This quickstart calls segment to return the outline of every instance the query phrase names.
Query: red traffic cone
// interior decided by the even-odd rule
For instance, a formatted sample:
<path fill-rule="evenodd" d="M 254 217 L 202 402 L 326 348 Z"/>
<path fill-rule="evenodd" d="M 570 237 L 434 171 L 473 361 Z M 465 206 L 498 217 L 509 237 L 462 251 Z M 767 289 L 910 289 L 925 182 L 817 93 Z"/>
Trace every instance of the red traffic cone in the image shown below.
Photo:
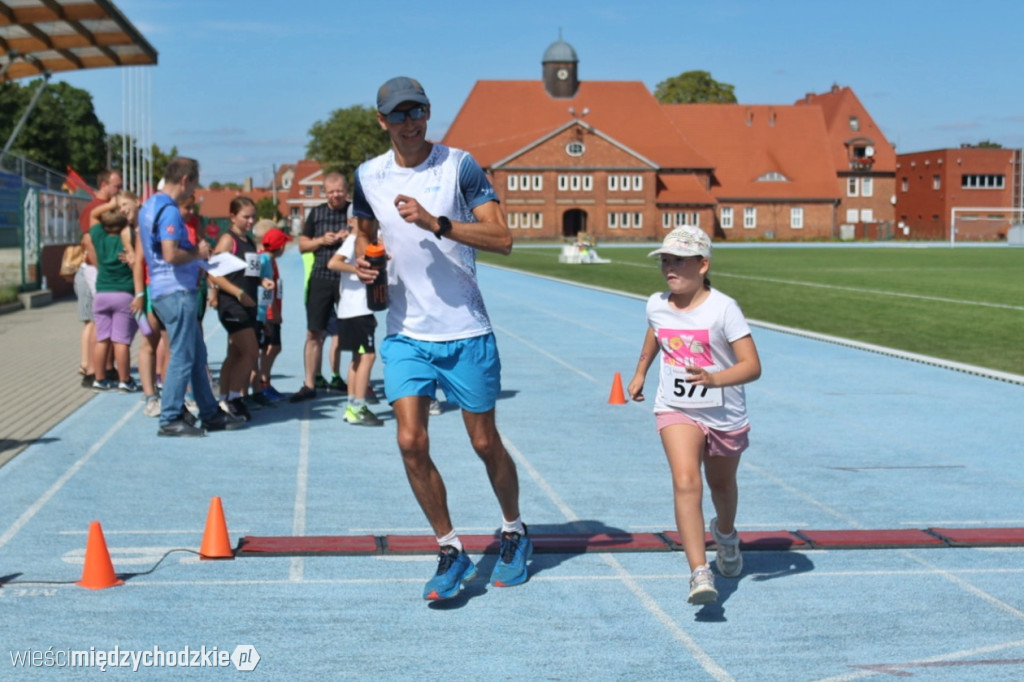
<path fill-rule="evenodd" d="M 610 396 L 608 400 L 609 404 L 626 404 L 627 402 L 623 390 L 621 372 L 616 372 L 614 378 Z"/>
<path fill-rule="evenodd" d="M 103 589 L 123 584 L 124 581 L 117 578 L 110 557 L 100 523 L 94 520 L 90 525 L 82 577 L 76 584 L 89 589 Z"/>
<path fill-rule="evenodd" d="M 201 559 L 233 559 L 234 555 L 231 546 L 226 522 L 220 497 L 213 497 L 209 509 L 203 538 L 199 553 Z"/>

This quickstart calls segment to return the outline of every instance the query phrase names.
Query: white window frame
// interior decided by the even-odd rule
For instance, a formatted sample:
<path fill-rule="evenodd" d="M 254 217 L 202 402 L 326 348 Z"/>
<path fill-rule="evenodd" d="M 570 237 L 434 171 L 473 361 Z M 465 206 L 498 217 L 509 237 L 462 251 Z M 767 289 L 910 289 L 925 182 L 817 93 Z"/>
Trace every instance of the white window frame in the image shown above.
<path fill-rule="evenodd" d="M 632 179 L 632 189 L 635 191 L 643 191 L 643 175 L 634 175 Z"/>
<path fill-rule="evenodd" d="M 608 216 L 608 229 L 618 229 L 618 214 L 613 211 L 609 211 Z"/>
<path fill-rule="evenodd" d="M 941 175 L 935 174 L 933 178 L 932 186 L 933 190 L 941 190 Z"/>
<path fill-rule="evenodd" d="M 743 212 L 743 225 L 744 229 L 755 229 L 757 226 L 757 211 L 756 207 L 744 207 Z"/>
<path fill-rule="evenodd" d="M 901 179 L 901 191 L 905 192 L 909 191 L 909 181 L 907 177 L 905 177 Z"/>
<path fill-rule="evenodd" d="M 567 144 L 565 149 L 568 156 L 579 157 L 585 153 L 586 147 L 584 143 L 580 141 L 572 141 Z"/>
<path fill-rule="evenodd" d="M 619 184 L 622 191 L 629 191 L 630 185 L 630 176 L 626 175 L 621 175 L 620 177 Z"/>
<path fill-rule="evenodd" d="M 514 212 L 509 212 L 507 215 L 508 228 L 512 229 L 516 229 L 519 227 L 518 218 L 518 213 Z"/>
<path fill-rule="evenodd" d="M 734 208 L 727 206 L 725 207 L 721 207 L 720 222 L 722 229 L 732 229 L 734 226 Z"/>
<path fill-rule="evenodd" d="M 532 189 L 535 191 L 541 191 L 543 188 L 543 175 L 537 174 L 532 177 Z"/>
<path fill-rule="evenodd" d="M 804 225 L 804 211 L 803 207 L 791 207 L 790 212 L 790 227 L 793 229 L 803 229 Z"/>
<path fill-rule="evenodd" d="M 534 212 L 532 216 L 532 227 L 535 229 L 541 229 L 543 226 L 543 213 L 539 212 Z"/>
<path fill-rule="evenodd" d="M 608 191 L 618 191 L 618 179 L 619 181 L 618 175 L 610 174 L 607 179 L 608 181 Z"/>
<path fill-rule="evenodd" d="M 581 179 L 580 175 L 575 174 L 570 176 L 569 183 L 570 191 L 580 191 L 581 187 Z"/>
<path fill-rule="evenodd" d="M 860 209 L 860 222 L 867 223 L 874 222 L 873 213 L 873 209 L 868 208 Z"/>
<path fill-rule="evenodd" d="M 509 191 L 517 191 L 519 187 L 518 186 L 518 176 L 514 174 L 509 174 L 507 180 L 507 187 Z"/>
<path fill-rule="evenodd" d="M 873 177 L 862 177 L 861 180 L 861 197 L 873 197 Z"/>
<path fill-rule="evenodd" d="M 621 228 L 626 229 L 631 228 L 631 214 L 628 212 L 621 212 L 619 221 Z"/>
<path fill-rule="evenodd" d="M 593 190 L 593 179 L 591 175 L 583 175 L 582 178 L 582 187 L 583 191 L 589 192 Z"/>
<path fill-rule="evenodd" d="M 672 229 L 673 225 L 673 212 L 662 212 L 662 227 L 665 229 Z"/>
<path fill-rule="evenodd" d="M 847 177 L 847 197 L 856 197 L 860 194 L 858 194 L 859 185 L 858 178 L 854 177 Z"/>
<path fill-rule="evenodd" d="M 857 223 L 859 220 L 859 211 L 856 209 L 847 209 L 846 214 L 846 223 Z"/>
<path fill-rule="evenodd" d="M 558 191 L 568 191 L 569 185 L 569 180 L 567 175 L 558 175 Z"/>
<path fill-rule="evenodd" d="M 520 188 L 524 191 L 529 190 L 530 186 L 530 176 L 526 175 L 521 175 L 519 182 Z"/>
<path fill-rule="evenodd" d="M 634 212 L 632 215 L 632 227 L 635 229 L 639 229 L 643 227 L 643 214 L 640 212 Z"/>

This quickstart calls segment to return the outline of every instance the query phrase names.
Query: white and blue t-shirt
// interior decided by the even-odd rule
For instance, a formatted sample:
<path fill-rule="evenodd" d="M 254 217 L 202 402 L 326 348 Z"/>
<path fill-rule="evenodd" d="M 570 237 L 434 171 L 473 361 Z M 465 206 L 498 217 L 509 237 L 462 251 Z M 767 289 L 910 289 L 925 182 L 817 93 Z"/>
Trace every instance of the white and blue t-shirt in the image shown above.
<path fill-rule="evenodd" d="M 166 240 L 176 240 L 180 250 L 192 251 L 196 248 L 190 241 L 188 231 L 176 202 L 168 195 L 162 192 L 157 192 L 144 203 L 139 212 L 139 233 L 150 277 L 149 289 L 152 299 L 180 291 L 195 291 L 198 287 L 199 265 L 196 260 L 183 265 L 173 265 L 166 262 L 163 257 L 161 241 Z M 159 217 L 159 224 L 154 228 L 154 220 Z"/>

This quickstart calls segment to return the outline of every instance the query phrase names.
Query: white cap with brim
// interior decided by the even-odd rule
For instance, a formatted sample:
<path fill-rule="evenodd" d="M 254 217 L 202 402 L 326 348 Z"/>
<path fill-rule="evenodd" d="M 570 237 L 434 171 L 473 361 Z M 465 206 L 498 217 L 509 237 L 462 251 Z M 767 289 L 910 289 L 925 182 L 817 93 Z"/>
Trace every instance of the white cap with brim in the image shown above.
<path fill-rule="evenodd" d="M 692 226 L 684 226 L 673 229 L 665 238 L 661 247 L 649 253 L 648 257 L 666 254 L 682 257 L 699 256 L 710 259 L 712 248 L 711 241 L 707 234 L 699 228 Z"/>

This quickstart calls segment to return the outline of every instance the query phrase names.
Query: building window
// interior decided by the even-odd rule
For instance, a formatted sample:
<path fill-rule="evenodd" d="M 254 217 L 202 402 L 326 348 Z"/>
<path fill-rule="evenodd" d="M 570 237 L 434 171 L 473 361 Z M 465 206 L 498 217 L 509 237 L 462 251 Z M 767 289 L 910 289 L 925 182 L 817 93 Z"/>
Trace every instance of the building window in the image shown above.
<path fill-rule="evenodd" d="M 849 126 L 851 131 L 860 131 L 859 121 L 858 117 L 854 116 L 849 116 Z"/>
<path fill-rule="evenodd" d="M 744 228 L 749 229 L 757 228 L 757 209 L 754 207 L 745 207 L 744 209 L 743 224 Z"/>
<path fill-rule="evenodd" d="M 518 180 L 518 176 L 513 174 L 509 174 L 507 181 L 507 186 L 509 191 L 515 191 L 519 189 Z"/>
<path fill-rule="evenodd" d="M 585 151 L 585 145 L 581 142 L 575 141 L 567 144 L 566 149 L 566 153 L 570 156 L 574 157 L 578 157 L 583 155 Z"/>
<path fill-rule="evenodd" d="M 962 176 L 962 188 L 983 189 L 1005 189 L 1005 176 L 1001 174 L 966 174 Z"/>
<path fill-rule="evenodd" d="M 532 224 L 534 229 L 538 229 L 542 228 L 543 224 L 543 214 L 539 212 L 534 212 L 533 217 Z"/>
<path fill-rule="evenodd" d="M 532 214 L 526 213 L 520 213 L 520 224 L 522 228 L 529 228 L 531 225 L 530 219 Z"/>
<path fill-rule="evenodd" d="M 906 193 L 909 189 L 909 182 L 907 177 L 905 177 L 901 179 L 901 191 Z"/>
<path fill-rule="evenodd" d="M 873 209 L 861 209 L 860 214 L 860 218 L 862 223 L 868 223 L 873 222 Z"/>
<path fill-rule="evenodd" d="M 620 217 L 620 224 L 622 228 L 628 228 L 631 226 L 630 217 L 630 213 L 623 212 Z"/>
<path fill-rule="evenodd" d="M 619 177 L 616 175 L 608 175 L 608 191 L 618 191 L 618 183 Z"/>
<path fill-rule="evenodd" d="M 580 175 L 571 175 L 570 178 L 570 189 L 573 191 L 580 191 Z"/>
<path fill-rule="evenodd" d="M 533 176 L 532 181 L 532 188 L 534 191 L 538 191 L 542 190 L 543 184 L 543 176 L 539 174 Z"/>
<path fill-rule="evenodd" d="M 611 229 L 616 229 L 618 226 L 618 214 L 614 212 L 608 212 L 608 227 Z"/>
<path fill-rule="evenodd" d="M 729 229 L 733 228 L 734 213 L 732 207 L 722 207 L 720 220 L 722 229 Z"/>
<path fill-rule="evenodd" d="M 934 190 L 941 190 L 941 176 L 936 174 L 937 175 L 933 175 L 933 181 L 932 185 Z"/>
<path fill-rule="evenodd" d="M 672 213 L 668 212 L 664 212 L 662 215 L 662 227 L 665 229 L 670 229 L 673 227 L 672 220 Z"/>
<path fill-rule="evenodd" d="M 642 191 L 643 187 L 643 175 L 634 175 L 632 181 L 632 189 L 635 191 Z"/>
<path fill-rule="evenodd" d="M 792 229 L 803 229 L 804 211 L 803 207 L 792 207 L 790 213 L 790 225 Z"/>
<path fill-rule="evenodd" d="M 847 181 L 847 196 L 852 197 L 858 196 L 858 178 L 854 177 L 850 177 Z"/>
<path fill-rule="evenodd" d="M 563 191 L 568 190 L 569 184 L 568 176 L 564 175 L 558 175 L 558 190 Z"/>
<path fill-rule="evenodd" d="M 846 223 L 854 223 L 858 222 L 858 209 L 848 209 L 846 213 Z"/>
<path fill-rule="evenodd" d="M 507 214 L 508 226 L 511 229 L 515 229 L 519 227 L 519 213 L 511 212 Z"/>
<path fill-rule="evenodd" d="M 529 190 L 530 186 L 530 179 L 528 175 L 521 175 L 520 177 L 519 184 L 520 188 L 524 191 Z"/>
<path fill-rule="evenodd" d="M 861 196 L 865 197 L 869 197 L 873 196 L 873 178 L 869 177 L 862 177 L 861 180 Z"/>
<path fill-rule="evenodd" d="M 305 196 L 308 198 L 312 198 L 313 196 L 313 186 L 309 185 L 307 185 L 304 189 Z"/>
<path fill-rule="evenodd" d="M 643 224 L 643 218 L 642 213 L 637 212 L 633 214 L 633 228 L 636 229 L 642 228 Z"/>
<path fill-rule="evenodd" d="M 592 191 L 593 187 L 593 181 L 592 176 L 586 175 L 582 177 L 583 189 L 585 191 Z"/>
<path fill-rule="evenodd" d="M 628 175 L 621 175 L 619 181 L 620 189 L 623 191 L 628 191 L 630 187 L 630 179 Z"/>

